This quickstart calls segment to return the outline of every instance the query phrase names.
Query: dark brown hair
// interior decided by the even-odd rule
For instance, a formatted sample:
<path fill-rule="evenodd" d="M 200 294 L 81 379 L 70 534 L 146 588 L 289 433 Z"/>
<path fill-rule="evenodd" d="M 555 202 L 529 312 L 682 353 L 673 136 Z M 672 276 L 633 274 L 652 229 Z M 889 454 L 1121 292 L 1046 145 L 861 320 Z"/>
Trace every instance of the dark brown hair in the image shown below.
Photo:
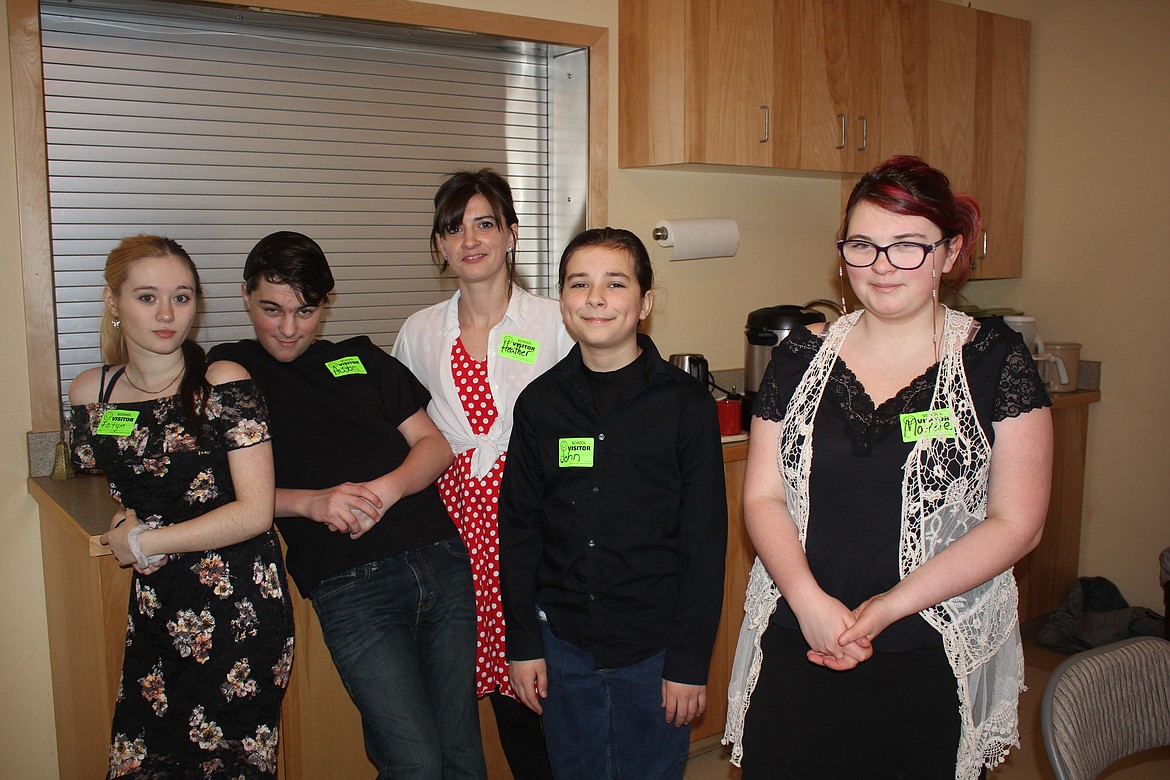
<path fill-rule="evenodd" d="M 506 231 L 519 224 L 511 188 L 507 181 L 493 170 L 487 168 L 477 171 L 460 171 L 454 174 L 441 185 L 434 196 L 434 215 L 430 249 L 433 261 L 443 275 L 450 267 L 437 245 L 437 239 L 456 229 L 461 225 L 467 203 L 476 195 L 480 195 L 486 200 L 501 231 Z M 507 267 L 510 280 L 514 283 L 519 283 L 515 265 L 515 248 L 507 254 Z"/>
<path fill-rule="evenodd" d="M 566 277 L 568 261 L 575 252 L 588 247 L 600 247 L 627 253 L 633 261 L 635 275 L 642 297 L 653 288 L 653 271 L 647 249 L 641 240 L 629 230 L 610 227 L 585 230 L 572 239 L 562 253 L 558 274 L 558 288 L 562 288 Z"/>

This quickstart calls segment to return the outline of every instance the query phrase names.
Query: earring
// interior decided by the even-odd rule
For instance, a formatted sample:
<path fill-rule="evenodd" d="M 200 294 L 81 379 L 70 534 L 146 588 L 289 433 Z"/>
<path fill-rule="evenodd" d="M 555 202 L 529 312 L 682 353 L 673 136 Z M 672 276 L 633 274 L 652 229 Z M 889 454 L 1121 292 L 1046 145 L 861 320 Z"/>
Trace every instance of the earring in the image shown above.
<path fill-rule="evenodd" d="M 842 314 L 848 313 L 848 309 L 845 295 L 844 282 L 844 276 L 843 263 L 839 263 L 839 293 L 841 302 Z"/>
<path fill-rule="evenodd" d="M 120 328 L 120 320 L 116 318 L 112 320 L 112 324 L 115 329 Z"/>
<path fill-rule="evenodd" d="M 938 285 L 936 284 L 937 270 L 933 265 L 932 267 L 932 296 L 935 306 L 937 307 L 939 303 L 938 298 Z"/>

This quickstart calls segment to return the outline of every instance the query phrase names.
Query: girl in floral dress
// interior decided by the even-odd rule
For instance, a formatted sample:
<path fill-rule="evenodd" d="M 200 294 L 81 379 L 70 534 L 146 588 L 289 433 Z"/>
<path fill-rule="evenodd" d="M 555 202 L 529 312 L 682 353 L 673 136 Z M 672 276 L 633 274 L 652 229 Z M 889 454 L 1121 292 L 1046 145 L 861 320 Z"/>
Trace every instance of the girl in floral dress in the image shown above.
<path fill-rule="evenodd" d="M 240 365 L 222 361 L 207 369 L 202 348 L 186 338 L 196 315 L 200 286 L 195 265 L 180 245 L 164 237 L 138 236 L 123 240 L 110 254 L 106 265 L 102 333 L 103 366 L 84 371 L 70 384 L 75 465 L 105 470 L 113 496 L 122 506 L 101 540 L 124 566 L 133 566 L 124 665 L 113 720 L 109 776 L 144 778 L 246 778 L 275 776 L 280 705 L 288 682 L 293 656 L 293 623 L 279 546 L 272 530 L 273 470 L 265 403 Z"/>
<path fill-rule="evenodd" d="M 552 777 L 539 718 L 517 702 L 510 683 L 505 653 L 506 635 L 499 585 L 498 493 L 512 427 L 512 408 L 518 395 L 530 381 L 558 362 L 572 346 L 555 301 L 529 294 L 517 282 L 515 263 L 518 221 L 509 184 L 497 174 L 488 170 L 456 173 L 440 187 L 435 197 L 432 255 L 442 274 L 451 271 L 458 281 L 458 292 L 449 300 L 415 313 L 403 324 L 392 354 L 408 366 L 433 396 L 427 412 L 447 438 L 457 458 L 437 483 L 448 511 L 470 553 L 477 600 L 477 695 L 490 696 L 501 742 L 511 770 L 516 780 L 544 780 Z"/>

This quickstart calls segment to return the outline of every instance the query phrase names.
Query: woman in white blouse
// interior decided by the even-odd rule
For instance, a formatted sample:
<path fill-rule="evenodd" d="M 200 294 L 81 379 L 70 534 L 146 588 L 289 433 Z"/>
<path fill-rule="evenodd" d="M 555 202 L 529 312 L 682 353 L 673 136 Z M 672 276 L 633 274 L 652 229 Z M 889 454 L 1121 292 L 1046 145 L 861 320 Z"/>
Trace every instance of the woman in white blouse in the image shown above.
<path fill-rule="evenodd" d="M 392 354 L 408 366 L 433 395 L 427 411 L 448 440 L 457 458 L 438 483 L 443 500 L 469 551 L 476 591 L 478 636 L 477 695 L 490 697 L 504 751 L 516 780 L 544 780 L 552 777 L 538 716 L 516 701 L 508 675 L 505 628 L 499 588 L 498 494 L 512 428 L 513 405 L 520 392 L 530 381 L 557 363 L 572 347 L 556 301 L 530 294 L 519 285 L 515 267 L 518 221 L 509 184 L 493 170 L 456 172 L 436 192 L 431 252 L 440 273 L 452 273 L 459 289 L 450 299 L 413 314 L 403 325 Z"/>

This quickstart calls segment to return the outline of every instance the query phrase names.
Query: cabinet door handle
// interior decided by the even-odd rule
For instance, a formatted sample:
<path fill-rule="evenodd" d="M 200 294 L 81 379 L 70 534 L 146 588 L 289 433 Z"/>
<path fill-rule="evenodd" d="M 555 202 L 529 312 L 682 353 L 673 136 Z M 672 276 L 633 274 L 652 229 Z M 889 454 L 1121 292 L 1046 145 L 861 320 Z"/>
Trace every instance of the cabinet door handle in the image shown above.
<path fill-rule="evenodd" d="M 988 235 L 986 229 L 981 229 L 981 251 L 978 257 L 979 260 L 985 260 L 987 256 Z M 977 267 L 976 259 L 973 255 L 970 262 L 970 270 L 974 271 Z"/>
<path fill-rule="evenodd" d="M 770 111 L 768 105 L 761 105 L 758 107 L 764 111 L 764 132 L 763 137 L 759 139 L 759 143 L 766 143 L 769 141 L 770 133 Z"/>
<path fill-rule="evenodd" d="M 862 122 L 862 139 L 861 146 L 857 148 L 857 152 L 865 152 L 868 147 L 868 122 L 867 117 L 863 115 L 860 115 L 856 118 Z"/>
<path fill-rule="evenodd" d="M 845 114 L 838 113 L 836 116 L 840 125 L 840 142 L 835 148 L 838 150 L 844 150 L 846 143 L 846 118 Z"/>

